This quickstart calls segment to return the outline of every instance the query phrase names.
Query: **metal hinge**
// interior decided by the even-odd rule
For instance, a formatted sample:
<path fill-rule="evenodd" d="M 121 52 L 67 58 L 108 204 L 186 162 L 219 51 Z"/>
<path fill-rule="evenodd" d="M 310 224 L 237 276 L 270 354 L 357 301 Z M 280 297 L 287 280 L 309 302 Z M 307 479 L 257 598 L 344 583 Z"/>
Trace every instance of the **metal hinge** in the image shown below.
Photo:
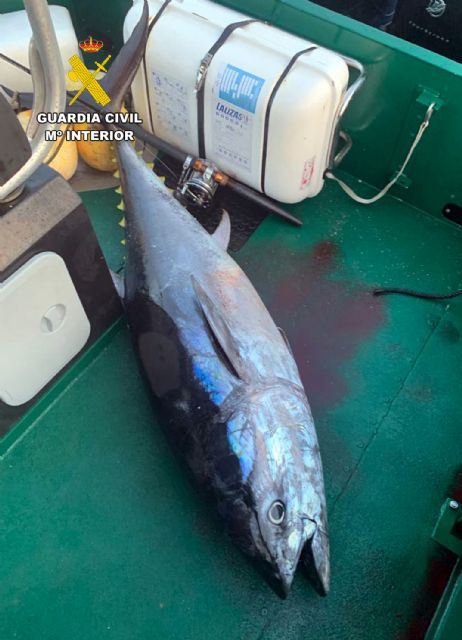
<path fill-rule="evenodd" d="M 453 499 L 447 499 L 441 509 L 437 523 L 432 534 L 432 538 L 437 542 L 462 558 L 462 505 L 457 501 Z"/>

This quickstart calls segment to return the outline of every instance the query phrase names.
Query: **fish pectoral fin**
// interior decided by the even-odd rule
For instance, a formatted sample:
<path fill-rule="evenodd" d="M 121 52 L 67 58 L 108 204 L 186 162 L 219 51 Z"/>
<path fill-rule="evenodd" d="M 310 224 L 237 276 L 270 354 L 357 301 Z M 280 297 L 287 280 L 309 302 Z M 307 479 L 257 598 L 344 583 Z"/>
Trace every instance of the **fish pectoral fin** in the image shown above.
<path fill-rule="evenodd" d="M 228 367 L 235 376 L 244 382 L 248 382 L 248 377 L 246 368 L 237 342 L 232 332 L 226 319 L 219 308 L 213 302 L 210 297 L 202 286 L 192 274 L 191 278 L 196 297 L 205 318 L 210 332 L 220 348 L 223 356 L 226 358 Z"/>
<path fill-rule="evenodd" d="M 292 349 L 287 336 L 285 332 L 282 328 L 278 327 L 278 329 L 289 351 L 294 358 L 295 361 L 295 357 Z"/>
<path fill-rule="evenodd" d="M 124 279 L 122 276 L 111 270 L 110 269 L 110 273 L 115 289 L 121 300 L 123 300 L 125 296 L 125 286 Z"/>
<path fill-rule="evenodd" d="M 318 593 L 322 596 L 326 596 L 329 592 L 330 580 L 329 540 L 327 535 L 318 525 L 311 539 L 306 541 L 302 554 L 302 560 L 311 582 Z"/>
<path fill-rule="evenodd" d="M 230 240 L 231 228 L 231 224 L 228 212 L 223 209 L 221 221 L 215 231 L 211 234 L 214 239 L 220 248 L 226 251 L 228 248 Z"/>

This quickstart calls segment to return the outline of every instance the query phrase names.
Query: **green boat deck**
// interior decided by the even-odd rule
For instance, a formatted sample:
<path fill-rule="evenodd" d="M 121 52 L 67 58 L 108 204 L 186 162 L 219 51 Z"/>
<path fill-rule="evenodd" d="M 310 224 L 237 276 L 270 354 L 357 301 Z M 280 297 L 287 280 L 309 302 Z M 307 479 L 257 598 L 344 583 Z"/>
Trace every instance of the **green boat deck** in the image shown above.
<path fill-rule="evenodd" d="M 355 205 L 333 185 L 328 185 L 319 197 L 296 208 L 306 222 L 301 230 L 274 219 L 267 219 L 236 257 L 252 279 L 279 325 L 288 332 L 314 412 L 325 466 L 332 551 L 332 592 L 325 600 L 316 595 L 300 570 L 288 600 L 280 600 L 225 535 L 212 507 L 198 494 L 167 445 L 138 372 L 126 329 L 122 321 L 78 363 L 0 445 L 1 544 L 0 583 L 0 637 L 4 640 L 128 638 L 262 640 L 318 638 L 322 640 L 420 638 L 429 622 L 452 564 L 430 538 L 441 504 L 453 492 L 461 462 L 459 397 L 462 384 L 462 301 L 432 302 L 400 297 L 373 298 L 369 290 L 376 285 L 405 286 L 440 293 L 460 288 L 462 277 L 462 229 L 388 197 L 371 208 Z M 121 267 L 123 247 L 116 196 L 111 190 L 83 195 L 112 268 Z"/>

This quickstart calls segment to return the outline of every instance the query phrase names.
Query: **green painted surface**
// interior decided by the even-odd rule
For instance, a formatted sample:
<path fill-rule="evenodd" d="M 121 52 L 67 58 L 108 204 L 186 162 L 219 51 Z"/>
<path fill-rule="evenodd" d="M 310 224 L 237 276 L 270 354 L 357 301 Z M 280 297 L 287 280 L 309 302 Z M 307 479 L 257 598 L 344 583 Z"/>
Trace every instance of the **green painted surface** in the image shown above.
<path fill-rule="evenodd" d="M 124 237 L 124 230 L 119 224 L 123 218 L 123 212 L 116 208 L 121 201 L 121 196 L 115 193 L 115 189 L 108 189 L 106 190 L 89 192 L 79 194 L 82 199 L 88 211 L 97 212 L 92 217 L 92 221 L 96 235 L 102 240 L 104 248 L 104 255 L 109 266 L 113 271 L 118 272 L 123 268 L 124 258 L 124 248 L 121 242 Z"/>
<path fill-rule="evenodd" d="M 453 572 L 444 597 L 441 602 L 438 611 L 425 639 L 426 640 L 459 640 L 461 635 L 460 619 L 462 608 L 462 561 L 459 560 Z"/>
<path fill-rule="evenodd" d="M 462 458 L 460 407 L 462 302 L 434 303 L 395 297 L 379 301 L 368 296 L 367 289 L 374 284 L 416 287 L 437 292 L 460 288 L 462 280 L 462 231 L 435 216 L 447 201 L 461 202 L 460 163 L 461 65 L 301 0 L 274 2 L 231 0 L 229 4 L 359 59 L 367 65 L 369 81 L 352 106 L 345 123 L 356 144 L 343 168 L 372 185 L 383 186 L 402 160 L 426 108 L 416 101 L 422 88 L 433 90 L 444 101 L 407 172 L 410 188 L 396 187 L 395 194 L 421 210 L 389 198 L 369 209 L 355 205 L 330 184 L 317 199 L 295 208 L 306 222 L 301 232 L 274 220 L 267 220 L 238 257 L 292 343 L 314 411 L 324 459 L 332 544 L 333 587 L 327 600 L 316 597 L 303 575 L 298 576 L 289 600 L 280 602 L 252 567 L 224 537 L 213 509 L 197 494 L 165 444 L 137 370 L 126 332 L 122 327 L 86 356 L 0 445 L 0 639 L 155 638 L 171 640 L 192 638 L 361 640 L 420 637 L 423 626 L 414 618 L 425 601 L 429 617 L 436 595 L 428 581 L 437 547 L 430 537 L 441 504 L 450 492 Z M 129 1 L 103 2 L 57 2 L 70 7 L 80 38 L 99 28 L 119 46 L 122 19 Z M 114 192 L 83 195 L 112 269 L 122 266 L 121 230 Z M 0 0 L 0 12 L 21 8 L 17 0 Z"/>
<path fill-rule="evenodd" d="M 458 500 L 448 499 L 442 505 L 439 517 L 432 535 L 433 539 L 443 547 L 451 551 L 458 559 L 430 627 L 424 640 L 459 640 L 461 633 L 462 591 L 462 540 L 461 536 L 462 508 Z"/>
<path fill-rule="evenodd" d="M 205 504 L 166 445 L 140 378 L 125 328 L 120 330 L 101 350 L 78 366 L 43 408 L 11 434 L 0 461 L 0 639 L 127 639 L 262 639 L 385 640 L 418 636 L 405 634 L 414 622 L 416 608 L 427 590 L 427 572 L 438 547 L 430 538 L 440 506 L 450 489 L 461 460 L 459 391 L 462 383 L 461 301 L 444 304 L 395 297 L 377 302 L 366 291 L 373 284 L 411 286 L 438 292 L 460 287 L 462 279 L 462 232 L 453 226 L 389 198 L 372 208 L 354 206 L 331 185 L 314 201 L 298 208 L 306 223 L 301 231 L 275 220 L 267 220 L 238 256 L 280 325 L 288 331 L 313 407 L 324 459 L 332 546 L 332 592 L 325 600 L 317 597 L 301 572 L 287 601 L 279 600 L 245 558 L 226 540 L 212 506 Z M 84 196 L 113 267 L 120 263 L 118 216 L 115 193 L 107 192 Z"/>
<path fill-rule="evenodd" d="M 462 538 L 461 534 L 462 528 L 462 507 L 457 500 L 451 499 L 447 499 L 442 505 L 439 516 L 432 534 L 432 538 L 442 546 L 454 553 L 458 558 L 462 558 Z"/>

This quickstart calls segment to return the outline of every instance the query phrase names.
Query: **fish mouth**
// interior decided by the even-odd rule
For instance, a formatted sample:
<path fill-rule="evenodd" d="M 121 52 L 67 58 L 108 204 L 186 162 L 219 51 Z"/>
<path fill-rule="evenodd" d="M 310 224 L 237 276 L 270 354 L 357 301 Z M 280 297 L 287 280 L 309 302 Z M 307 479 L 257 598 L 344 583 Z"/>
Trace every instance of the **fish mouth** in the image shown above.
<path fill-rule="evenodd" d="M 325 596 L 329 593 L 330 585 L 330 574 L 329 541 L 327 533 L 321 526 L 318 526 L 312 538 L 308 540 L 305 544 L 301 557 L 309 578 L 313 586 L 320 596 Z"/>
<path fill-rule="evenodd" d="M 329 593 L 330 579 L 329 544 L 327 533 L 323 530 L 321 526 L 316 526 L 313 534 L 308 538 L 301 534 L 298 544 L 298 549 L 293 555 L 283 555 L 278 558 L 272 557 L 273 576 L 277 581 L 278 590 L 281 592 L 283 598 L 288 597 L 299 562 L 301 559 L 312 585 L 319 595 L 325 596 Z M 293 544 L 293 552 L 297 546 Z"/>
<path fill-rule="evenodd" d="M 293 547 L 291 554 L 273 559 L 273 567 L 275 576 L 279 583 L 279 586 L 285 599 L 288 595 L 292 585 L 299 561 L 302 552 L 304 547 L 304 540 L 300 532 L 297 537 L 298 537 L 297 543 Z"/>
<path fill-rule="evenodd" d="M 277 571 L 275 573 L 277 579 L 284 598 L 287 598 L 291 589 L 296 569 L 296 565 L 291 567 L 290 565 L 283 565 L 278 567 Z"/>

